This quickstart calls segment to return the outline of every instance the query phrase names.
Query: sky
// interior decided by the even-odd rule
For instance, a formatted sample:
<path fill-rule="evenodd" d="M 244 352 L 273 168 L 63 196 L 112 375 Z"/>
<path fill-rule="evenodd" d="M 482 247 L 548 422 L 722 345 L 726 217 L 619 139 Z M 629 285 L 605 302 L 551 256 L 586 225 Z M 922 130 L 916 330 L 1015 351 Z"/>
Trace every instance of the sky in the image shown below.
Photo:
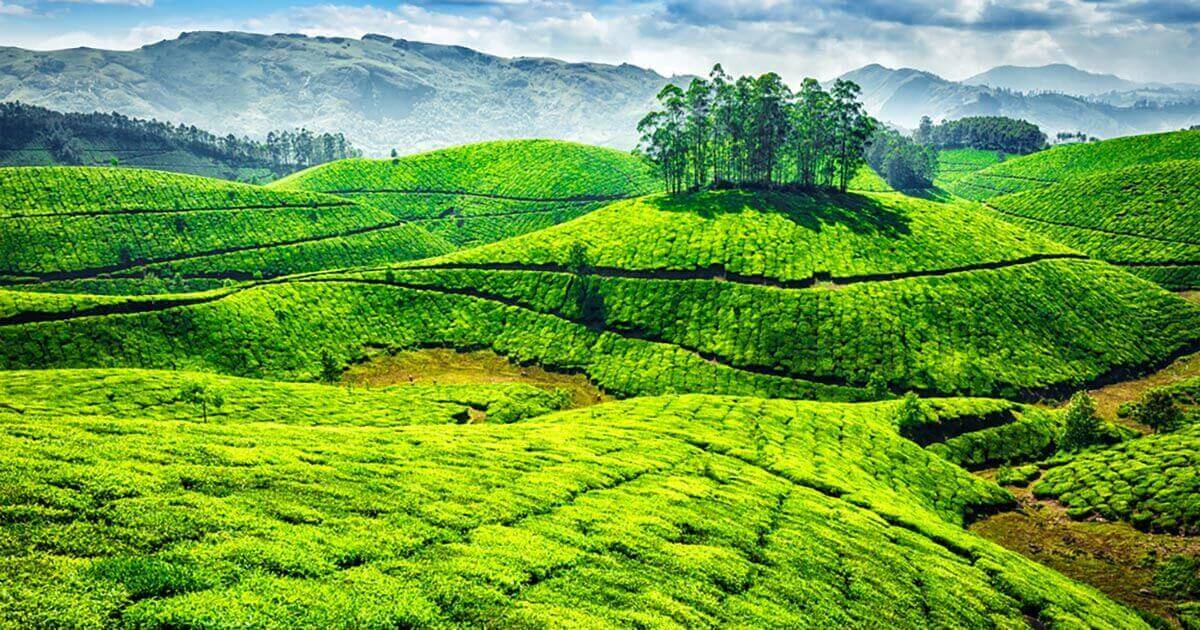
<path fill-rule="evenodd" d="M 669 74 L 702 74 L 718 60 L 733 74 L 778 71 L 789 83 L 811 75 L 824 80 L 869 63 L 924 69 L 957 80 L 1001 64 L 1030 65 L 1061 63 L 1141 81 L 1200 81 L 1200 0 L 587 0 L 435 0 L 354 2 L 293 0 L 0 0 L 0 45 L 46 50 L 82 46 L 127 50 L 194 30 L 222 30 L 358 37 L 368 33 L 436 43 L 461 45 L 502 56 L 549 56 L 571 61 L 628 62 Z"/>

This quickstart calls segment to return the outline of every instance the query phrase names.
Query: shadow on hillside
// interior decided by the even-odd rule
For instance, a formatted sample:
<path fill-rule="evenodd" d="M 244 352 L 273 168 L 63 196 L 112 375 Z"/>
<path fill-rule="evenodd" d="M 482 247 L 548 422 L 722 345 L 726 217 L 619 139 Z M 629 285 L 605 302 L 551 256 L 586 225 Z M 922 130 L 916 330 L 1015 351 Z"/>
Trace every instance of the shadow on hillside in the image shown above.
<path fill-rule="evenodd" d="M 953 200 L 953 195 L 941 188 L 933 185 L 932 187 L 920 189 L 908 189 L 900 191 L 905 195 L 926 200 L 944 203 Z"/>
<path fill-rule="evenodd" d="M 776 214 L 812 231 L 819 231 L 826 226 L 841 225 L 855 233 L 897 236 L 910 234 L 909 224 L 911 220 L 904 212 L 885 206 L 875 199 L 855 193 L 817 192 L 793 192 L 727 190 L 723 191 L 705 191 L 647 198 L 647 203 L 659 210 L 670 212 L 687 212 L 711 219 L 719 215 L 751 211 Z"/>

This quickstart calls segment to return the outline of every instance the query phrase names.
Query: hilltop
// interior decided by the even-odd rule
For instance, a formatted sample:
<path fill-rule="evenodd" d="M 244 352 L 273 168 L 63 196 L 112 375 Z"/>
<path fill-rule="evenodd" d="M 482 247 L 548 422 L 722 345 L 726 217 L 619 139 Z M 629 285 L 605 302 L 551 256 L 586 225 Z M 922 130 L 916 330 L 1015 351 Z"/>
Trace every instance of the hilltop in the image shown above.
<path fill-rule="evenodd" d="M 541 58 L 503 58 L 464 48 L 367 35 L 360 39 L 289 34 L 265 35 L 235 32 L 193 32 L 128 52 L 82 48 L 58 51 L 35 51 L 0 47 L 0 100 L 16 100 L 63 111 L 119 111 L 128 116 L 183 122 L 225 134 L 264 137 L 272 129 L 305 127 L 318 132 L 339 130 L 370 155 L 384 156 L 393 148 L 409 153 L 483 139 L 525 137 L 556 137 L 629 149 L 634 145 L 637 116 L 670 79 L 636 66 L 565 62 Z"/>
<path fill-rule="evenodd" d="M 515 140 L 478 143 L 389 160 L 356 159 L 339 161 L 297 173 L 271 185 L 272 189 L 316 191 L 340 196 L 414 222 L 459 247 L 485 243 L 548 227 L 590 212 L 612 201 L 648 194 L 661 186 L 648 163 L 626 152 L 554 140 Z"/>
<path fill-rule="evenodd" d="M 840 405 L 701 396 L 647 398 L 534 417 L 508 425 L 448 426 L 354 423 L 354 416 L 313 414 L 314 396 L 298 408 L 277 406 L 269 417 L 255 411 L 257 400 L 281 396 L 270 383 L 239 392 L 240 383 L 208 378 L 206 387 L 238 392 L 239 399 L 214 422 L 198 421 L 194 409 L 164 414 L 158 404 L 180 406 L 160 374 L 68 372 L 46 389 L 54 411 L 30 390 L 3 384 L 16 403 L 0 410 L 0 478 L 10 519 L 1 524 L 8 570 L 0 574 L 2 616 L 22 624 L 253 625 L 269 621 L 320 626 L 573 623 L 585 626 L 886 623 L 897 626 L 1047 623 L 1146 627 L 1136 615 L 1098 593 L 963 530 L 970 517 L 1011 504 L 1008 493 L 937 458 L 897 435 L 889 419 L 893 405 Z M 401 388 L 355 401 L 365 418 L 393 412 Z"/>

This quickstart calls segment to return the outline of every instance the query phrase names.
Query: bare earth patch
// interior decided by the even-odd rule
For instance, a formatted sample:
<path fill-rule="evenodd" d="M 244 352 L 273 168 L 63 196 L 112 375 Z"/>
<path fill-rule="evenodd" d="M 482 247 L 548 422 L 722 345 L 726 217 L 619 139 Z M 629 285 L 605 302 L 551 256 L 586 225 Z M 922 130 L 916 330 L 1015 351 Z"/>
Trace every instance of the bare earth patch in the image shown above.
<path fill-rule="evenodd" d="M 1095 401 L 1100 415 L 1106 419 L 1131 427 L 1145 433 L 1149 429 L 1134 423 L 1127 418 L 1117 418 L 1117 409 L 1122 403 L 1138 401 L 1148 389 L 1169 385 L 1184 379 L 1200 376 L 1200 352 L 1180 358 L 1162 370 L 1139 379 L 1112 384 L 1089 392 Z"/>
<path fill-rule="evenodd" d="M 435 348 L 401 352 L 393 355 L 381 355 L 350 367 L 342 379 L 351 384 L 373 387 L 410 383 L 438 384 L 442 385 L 518 382 L 549 390 L 566 390 L 571 394 L 571 408 L 595 404 L 611 399 L 584 375 L 553 372 L 537 366 L 523 366 L 515 364 L 502 356 L 487 350 L 460 352 L 450 349 Z"/>
<path fill-rule="evenodd" d="M 1156 568 L 1170 557 L 1181 554 L 1200 555 L 1200 538 L 1141 532 L 1124 522 L 1073 521 L 1056 502 L 1035 499 L 1027 488 L 1010 488 L 1020 503 L 1019 509 L 994 515 L 970 526 L 971 531 L 1079 581 L 1092 585 L 1116 600 L 1169 621 L 1178 627 L 1176 607 L 1181 603 L 1158 596 L 1152 588 Z"/>
<path fill-rule="evenodd" d="M 1192 290 L 1188 291 L 1183 291 L 1178 293 L 1182 298 L 1188 301 L 1193 303 L 1200 304 L 1200 290 Z"/>

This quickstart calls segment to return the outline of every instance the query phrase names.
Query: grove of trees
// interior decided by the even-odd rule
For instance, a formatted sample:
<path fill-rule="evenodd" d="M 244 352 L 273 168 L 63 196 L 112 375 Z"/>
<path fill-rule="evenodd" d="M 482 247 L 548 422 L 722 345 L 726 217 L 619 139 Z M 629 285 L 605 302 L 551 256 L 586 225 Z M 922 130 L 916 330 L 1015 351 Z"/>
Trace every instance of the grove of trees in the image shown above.
<path fill-rule="evenodd" d="M 121 148 L 145 148 L 149 146 L 180 149 L 235 166 L 265 167 L 280 174 L 339 159 L 361 156 L 361 152 L 349 143 L 342 134 L 318 133 L 302 129 L 269 132 L 264 142 L 232 135 L 219 136 L 194 126 L 131 118 L 118 113 L 65 113 L 17 102 L 0 103 L 0 138 L 4 138 L 4 148 L 12 149 L 22 144 L 40 140 L 56 160 L 63 164 L 80 165 L 86 162 L 87 145 Z"/>
<path fill-rule="evenodd" d="M 865 155 L 867 163 L 894 188 L 898 190 L 927 188 L 933 185 L 933 181 L 937 173 L 938 162 L 937 153 L 932 147 L 916 143 L 912 139 L 893 130 L 881 127 L 875 133 L 868 145 Z"/>
<path fill-rule="evenodd" d="M 918 143 L 931 146 L 936 149 L 957 149 L 968 148 L 1000 151 L 1011 154 L 1023 155 L 1042 150 L 1047 147 L 1047 137 L 1038 126 L 1026 121 L 1000 116 L 969 117 L 936 124 L 927 116 L 922 118 L 913 138 Z"/>
<path fill-rule="evenodd" d="M 710 186 L 756 186 L 835 187 L 843 191 L 863 161 L 866 144 L 877 125 L 858 99 L 860 89 L 855 83 L 838 79 L 827 92 L 815 79 L 805 79 L 798 91 L 793 92 L 776 73 L 768 73 L 757 77 L 743 76 L 734 80 L 717 64 L 707 79 L 695 78 L 686 90 L 670 84 L 658 94 L 660 108 L 647 114 L 637 126 L 641 137 L 638 150 L 658 167 L 670 193 Z"/>

